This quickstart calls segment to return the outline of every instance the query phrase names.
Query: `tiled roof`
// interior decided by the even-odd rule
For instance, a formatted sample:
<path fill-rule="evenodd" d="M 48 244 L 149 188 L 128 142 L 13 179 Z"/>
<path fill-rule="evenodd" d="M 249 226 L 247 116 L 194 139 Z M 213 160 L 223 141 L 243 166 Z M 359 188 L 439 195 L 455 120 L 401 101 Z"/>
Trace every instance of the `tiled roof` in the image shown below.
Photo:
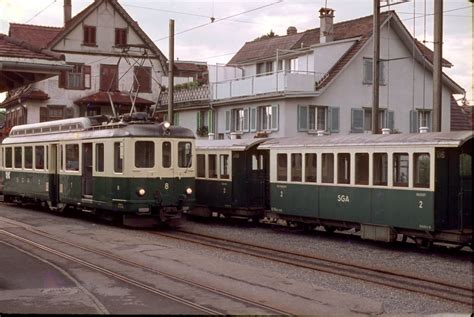
<path fill-rule="evenodd" d="M 55 27 L 44 26 L 14 23 L 10 23 L 9 34 L 12 38 L 18 39 L 24 41 L 33 45 L 39 48 L 46 48 L 51 41 L 63 28 Z"/>
<path fill-rule="evenodd" d="M 9 106 L 17 104 L 29 100 L 47 100 L 50 98 L 48 94 L 41 90 L 37 89 L 33 89 L 31 85 L 27 85 L 15 90 L 10 92 L 6 99 L 0 104 L 0 107 L 5 108 Z"/>
<path fill-rule="evenodd" d="M 26 58 L 42 59 L 49 60 L 61 60 L 60 56 L 56 54 L 43 50 L 24 41 L 13 38 L 8 36 L 4 34 L 0 34 L 0 57 Z"/>
<path fill-rule="evenodd" d="M 474 112 L 472 106 L 459 106 L 453 96 L 451 96 L 451 131 L 469 130 L 473 130 L 473 122 L 474 124 L 473 117 Z"/>
<path fill-rule="evenodd" d="M 207 64 L 201 64 L 190 62 L 186 62 L 176 61 L 175 60 L 174 65 L 175 70 L 180 71 L 187 71 L 198 72 L 207 71 Z"/>
<path fill-rule="evenodd" d="M 85 97 L 84 97 L 74 101 L 75 104 L 80 105 L 97 104 L 108 105 L 110 104 L 109 99 L 107 92 L 101 91 Z M 111 96 L 114 104 L 119 105 L 124 105 L 131 106 L 131 100 L 130 95 L 125 94 L 120 92 L 111 92 Z M 154 104 L 155 102 L 148 100 L 143 98 L 137 97 L 135 103 L 136 106 L 148 106 Z"/>

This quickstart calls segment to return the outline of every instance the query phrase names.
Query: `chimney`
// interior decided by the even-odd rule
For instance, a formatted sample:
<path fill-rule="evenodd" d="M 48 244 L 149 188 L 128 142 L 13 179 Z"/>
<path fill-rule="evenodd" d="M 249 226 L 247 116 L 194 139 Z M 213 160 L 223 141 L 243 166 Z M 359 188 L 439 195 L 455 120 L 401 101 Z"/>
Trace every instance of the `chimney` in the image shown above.
<path fill-rule="evenodd" d="M 289 26 L 287 30 L 287 35 L 292 35 L 297 34 L 297 30 L 296 27 L 292 26 Z"/>
<path fill-rule="evenodd" d="M 71 0 L 64 0 L 64 27 L 71 19 L 72 11 Z"/>
<path fill-rule="evenodd" d="M 332 42 L 334 39 L 333 25 L 334 11 L 336 10 L 329 8 L 322 8 L 319 10 L 320 14 L 320 43 L 325 43 Z"/>

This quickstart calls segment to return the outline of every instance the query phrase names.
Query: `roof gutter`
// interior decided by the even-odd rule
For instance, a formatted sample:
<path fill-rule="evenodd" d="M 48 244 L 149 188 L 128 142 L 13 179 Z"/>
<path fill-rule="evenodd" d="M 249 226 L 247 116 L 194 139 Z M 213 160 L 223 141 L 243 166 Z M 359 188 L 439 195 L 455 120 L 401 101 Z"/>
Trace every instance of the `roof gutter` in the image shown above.
<path fill-rule="evenodd" d="M 62 71 L 69 71 L 73 70 L 74 66 L 72 65 L 64 65 L 44 64 L 30 63 L 20 62 L 0 61 L 0 71 L 11 71 L 26 72 L 48 74 L 58 74 Z"/>

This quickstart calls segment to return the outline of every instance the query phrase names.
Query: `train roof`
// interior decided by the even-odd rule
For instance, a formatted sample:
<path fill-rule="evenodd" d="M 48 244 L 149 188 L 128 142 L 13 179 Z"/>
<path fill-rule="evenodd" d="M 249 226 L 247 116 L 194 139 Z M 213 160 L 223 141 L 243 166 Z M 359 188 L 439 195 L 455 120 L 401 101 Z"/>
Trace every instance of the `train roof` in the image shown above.
<path fill-rule="evenodd" d="M 371 134 L 330 135 L 320 136 L 300 136 L 274 139 L 270 139 L 259 145 L 259 149 L 287 148 L 304 147 L 339 147 L 343 146 L 347 147 L 352 146 L 415 146 L 419 145 L 436 146 L 457 147 L 461 146 L 473 137 L 473 131 L 457 131 L 453 132 L 444 132 L 401 134 L 387 134 L 389 135 L 379 134 L 375 135 Z"/>
<path fill-rule="evenodd" d="M 240 151 L 244 151 L 255 145 L 259 144 L 267 140 L 267 138 L 256 138 L 252 139 L 239 139 L 217 140 L 196 140 L 196 150 L 225 150 Z"/>
<path fill-rule="evenodd" d="M 12 130 L 7 138 L 3 140 L 2 145 L 10 144 L 25 143 L 48 142 L 66 141 L 92 139 L 104 138 L 137 137 L 180 138 L 195 138 L 194 134 L 191 130 L 182 127 L 172 126 L 167 130 L 163 124 L 149 121 L 135 122 L 121 122 L 109 123 L 99 118 L 79 118 L 60 120 L 48 122 L 16 126 Z"/>

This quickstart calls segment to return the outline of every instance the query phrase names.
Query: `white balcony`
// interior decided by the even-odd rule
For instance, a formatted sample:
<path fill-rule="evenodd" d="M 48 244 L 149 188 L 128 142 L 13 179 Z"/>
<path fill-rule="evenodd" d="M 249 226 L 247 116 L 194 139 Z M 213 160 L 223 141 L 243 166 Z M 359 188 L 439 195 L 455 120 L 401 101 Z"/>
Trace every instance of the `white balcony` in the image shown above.
<path fill-rule="evenodd" d="M 211 96 L 212 100 L 218 100 L 239 97 L 243 97 L 250 96 L 273 93 L 290 93 L 315 92 L 315 83 L 322 79 L 325 74 L 312 72 L 294 72 L 280 71 L 276 73 L 259 74 L 258 76 L 252 76 L 235 79 L 212 83 L 210 84 Z"/>

